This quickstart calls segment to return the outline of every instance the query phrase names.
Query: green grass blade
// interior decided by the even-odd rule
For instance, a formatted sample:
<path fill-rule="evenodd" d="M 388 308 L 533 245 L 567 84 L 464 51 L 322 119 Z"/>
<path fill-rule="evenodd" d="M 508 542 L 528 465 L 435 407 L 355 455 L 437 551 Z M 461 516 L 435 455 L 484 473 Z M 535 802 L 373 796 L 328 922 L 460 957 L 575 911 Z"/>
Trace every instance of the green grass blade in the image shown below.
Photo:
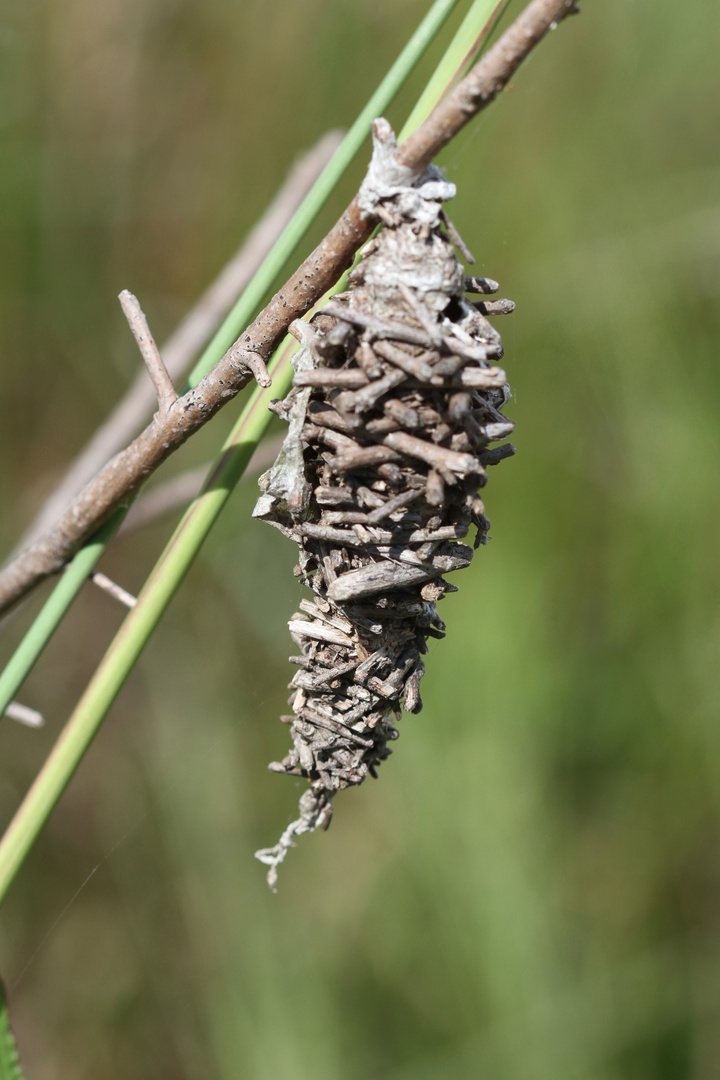
<path fill-rule="evenodd" d="M 369 135 L 371 121 L 385 110 L 437 34 L 459 0 L 436 0 L 344 138 L 338 149 L 293 216 L 285 230 L 203 353 L 190 375 L 184 390 L 194 386 L 218 361 L 253 317 L 285 264 L 324 205 L 339 180 Z M 121 509 L 70 562 L 57 586 L 8 664 L 0 680 L 0 717 L 15 696 L 55 631 L 122 521 L 126 511 Z"/>
<path fill-rule="evenodd" d="M 125 514 L 124 509 L 115 513 L 77 554 L 69 565 L 0 676 L 0 718 L 14 698 L 69 608 L 78 594 L 117 530 Z"/>
<path fill-rule="evenodd" d="M 23 1080 L 23 1075 L 20 1067 L 17 1047 L 10 1023 L 4 986 L 0 980 L 0 1080 Z"/>
<path fill-rule="evenodd" d="M 0 903 L 56 804 L 70 781 L 106 715 L 244 470 L 272 417 L 266 407 L 272 399 L 285 394 L 290 387 L 292 371 L 288 358 L 297 345 L 291 338 L 278 352 L 270 368 L 274 384 L 268 389 L 256 388 L 211 470 L 201 492 L 188 509 L 138 597 L 137 604 L 128 614 L 67 723 L 58 741 L 0 842 Z M 416 123 L 421 123 L 437 102 L 426 101 L 425 114 L 417 116 Z M 465 58 L 473 40 L 468 37 L 461 55 Z M 468 27 L 466 32 L 476 37 L 474 30 Z M 340 281 L 332 291 L 342 288 Z"/>

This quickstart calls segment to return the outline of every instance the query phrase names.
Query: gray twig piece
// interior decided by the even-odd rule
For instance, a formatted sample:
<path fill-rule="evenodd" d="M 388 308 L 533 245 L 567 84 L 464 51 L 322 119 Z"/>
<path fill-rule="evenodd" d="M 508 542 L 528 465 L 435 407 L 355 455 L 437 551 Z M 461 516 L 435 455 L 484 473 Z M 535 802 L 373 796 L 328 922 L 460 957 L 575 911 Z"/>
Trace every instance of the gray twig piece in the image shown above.
<path fill-rule="evenodd" d="M 177 400 L 177 394 L 149 329 L 146 318 L 136 297 L 126 289 L 119 294 L 119 299 L 130 328 L 138 346 L 156 392 L 159 408 L 162 413 L 168 413 Z"/>
<path fill-rule="evenodd" d="M 14 720 L 25 726 L 33 728 L 40 728 L 44 726 L 45 721 L 43 715 L 36 710 L 22 704 L 16 701 L 11 701 L 6 708 L 5 715 L 9 718 Z"/>
<path fill-rule="evenodd" d="M 133 595 L 111 580 L 110 578 L 98 571 L 94 571 L 90 576 L 90 580 L 99 588 L 124 606 L 131 609 L 136 605 L 137 599 Z"/>

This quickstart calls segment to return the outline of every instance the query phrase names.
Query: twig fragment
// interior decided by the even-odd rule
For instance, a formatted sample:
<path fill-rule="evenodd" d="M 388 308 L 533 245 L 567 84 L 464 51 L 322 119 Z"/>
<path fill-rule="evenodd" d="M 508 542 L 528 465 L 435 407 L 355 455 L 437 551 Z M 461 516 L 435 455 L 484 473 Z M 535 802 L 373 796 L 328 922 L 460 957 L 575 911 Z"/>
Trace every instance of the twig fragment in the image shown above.
<path fill-rule="evenodd" d="M 126 289 L 119 294 L 120 302 L 132 333 L 137 343 L 155 390 L 161 412 L 168 413 L 177 400 L 177 394 L 148 326 L 146 318 L 136 297 Z"/>
<path fill-rule="evenodd" d="M 355 389 L 367 386 L 369 379 L 363 370 L 340 370 L 320 368 L 315 370 L 310 370 L 297 373 L 297 385 L 303 386 L 322 387 L 320 386 L 350 388 Z"/>
<path fill-rule="evenodd" d="M 464 287 L 466 292 L 478 294 L 493 294 L 499 290 L 499 284 L 493 280 L 485 277 L 470 276 L 466 276 L 464 282 Z"/>
<path fill-rule="evenodd" d="M 137 603 L 136 597 L 111 580 L 109 577 L 98 571 L 94 571 L 90 576 L 90 580 L 99 588 L 127 608 L 132 609 Z"/>
<path fill-rule="evenodd" d="M 467 263 L 473 264 L 475 259 L 445 210 L 443 209 L 441 215 L 451 241 L 461 254 Z"/>
<path fill-rule="evenodd" d="M 44 726 L 45 722 L 43 715 L 36 710 L 22 704 L 16 701 L 11 701 L 5 709 L 5 715 L 9 718 L 14 720 L 25 726 L 33 728 L 40 728 Z"/>

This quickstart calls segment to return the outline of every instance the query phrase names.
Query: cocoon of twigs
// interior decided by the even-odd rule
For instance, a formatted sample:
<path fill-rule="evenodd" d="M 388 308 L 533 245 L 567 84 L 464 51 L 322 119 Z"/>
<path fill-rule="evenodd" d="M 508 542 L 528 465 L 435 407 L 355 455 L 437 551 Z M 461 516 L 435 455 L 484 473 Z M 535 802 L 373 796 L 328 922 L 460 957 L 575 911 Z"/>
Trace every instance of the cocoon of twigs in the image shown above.
<path fill-rule="evenodd" d="M 375 124 L 373 160 L 359 198 L 364 210 L 382 219 L 384 229 L 368 244 L 343 296 L 334 298 L 311 322 L 292 325 L 302 345 L 294 359 L 294 386 L 285 400 L 273 407 L 290 424 L 279 458 L 263 478 L 255 515 L 278 528 L 298 545 L 297 577 L 312 591 L 288 625 L 297 650 L 287 717 L 293 748 L 271 770 L 307 779 L 310 786 L 300 800 L 300 817 L 289 826 L 276 846 L 256 853 L 269 868 L 268 881 L 274 889 L 278 868 L 297 835 L 329 824 L 333 797 L 339 790 L 362 783 L 390 754 L 402 710 L 416 714 L 422 707 L 420 688 L 428 639 L 446 636 L 436 603 L 456 587 L 445 576 L 470 564 L 474 549 L 486 542 L 489 524 L 480 495 L 489 467 L 515 452 L 511 444 L 489 447 L 510 434 L 514 425 L 500 411 L 509 397 L 500 336 L 486 316 L 511 312 L 511 301 L 471 301 L 465 293 L 488 294 L 498 290 L 492 279 L 466 277 L 454 247 L 463 245 L 441 206 L 456 190 L 433 165 L 418 178 L 395 163 L 395 136 L 383 120 Z M 473 547 L 464 542 L 474 530 Z"/>

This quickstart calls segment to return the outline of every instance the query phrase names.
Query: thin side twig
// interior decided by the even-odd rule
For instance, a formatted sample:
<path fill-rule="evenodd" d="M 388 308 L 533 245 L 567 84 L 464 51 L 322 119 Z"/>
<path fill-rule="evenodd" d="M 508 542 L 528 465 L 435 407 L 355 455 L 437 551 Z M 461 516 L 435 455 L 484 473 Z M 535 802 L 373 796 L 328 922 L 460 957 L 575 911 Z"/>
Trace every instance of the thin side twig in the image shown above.
<path fill-rule="evenodd" d="M 149 329 L 146 317 L 136 297 L 127 290 L 123 290 L 118 296 L 131 331 L 135 339 L 155 390 L 160 411 L 166 414 L 175 403 L 178 397 L 172 382 L 153 337 Z"/>
<path fill-rule="evenodd" d="M 294 320 L 301 317 L 335 284 L 375 227 L 378 217 L 364 211 L 356 197 L 317 247 L 200 383 L 177 401 L 170 414 L 157 415 L 137 439 L 114 458 L 88 484 L 54 526 L 0 572 L 0 613 L 4 612 L 44 578 L 59 570 L 120 504 L 132 496 L 155 469 L 250 381 L 258 360 L 267 361 Z M 570 12 L 576 10 L 574 0 L 532 0 L 519 17 L 399 150 L 395 161 L 419 175 L 436 155 L 470 119 L 495 99 L 536 44 Z"/>
<path fill-rule="evenodd" d="M 90 576 L 90 580 L 100 589 L 127 608 L 131 609 L 136 606 L 137 601 L 136 597 L 120 586 L 104 574 L 98 571 L 94 571 Z"/>

